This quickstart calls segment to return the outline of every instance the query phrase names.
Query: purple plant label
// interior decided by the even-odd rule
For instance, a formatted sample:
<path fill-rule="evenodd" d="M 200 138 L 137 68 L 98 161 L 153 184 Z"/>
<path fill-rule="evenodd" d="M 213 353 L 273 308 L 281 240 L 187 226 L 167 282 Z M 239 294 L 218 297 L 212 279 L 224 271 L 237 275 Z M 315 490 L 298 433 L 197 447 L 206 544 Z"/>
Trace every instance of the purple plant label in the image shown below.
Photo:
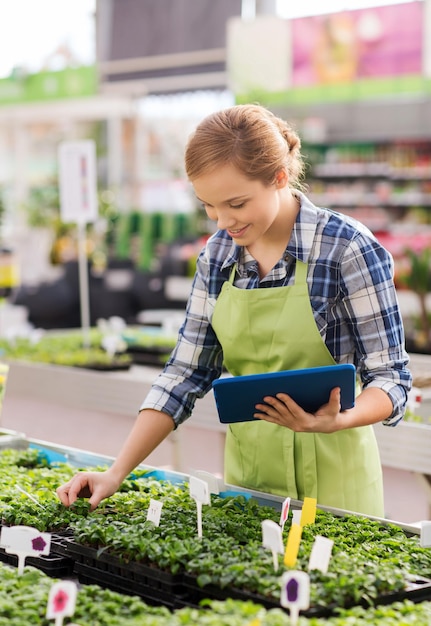
<path fill-rule="evenodd" d="M 287 600 L 291 603 L 297 602 L 298 598 L 298 592 L 299 586 L 298 582 L 295 578 L 291 578 L 287 584 L 286 587 Z"/>
<path fill-rule="evenodd" d="M 42 535 L 40 535 L 32 540 L 32 548 L 37 552 L 43 552 L 47 544 Z"/>

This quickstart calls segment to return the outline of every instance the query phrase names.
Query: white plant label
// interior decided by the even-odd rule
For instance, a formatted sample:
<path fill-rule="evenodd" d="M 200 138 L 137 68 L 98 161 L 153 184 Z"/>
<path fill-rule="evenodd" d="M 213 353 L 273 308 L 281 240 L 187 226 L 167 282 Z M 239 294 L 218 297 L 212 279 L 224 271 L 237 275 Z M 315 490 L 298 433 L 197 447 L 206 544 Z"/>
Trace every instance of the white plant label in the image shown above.
<path fill-rule="evenodd" d="M 197 470 L 194 472 L 194 476 L 206 482 L 208 485 L 210 493 L 218 495 L 220 492 L 220 481 L 218 477 L 211 473 L 203 470 Z"/>
<path fill-rule="evenodd" d="M 291 501 L 290 497 L 288 497 L 283 501 L 279 525 L 280 525 L 283 531 L 285 523 L 287 521 L 289 513 L 290 505 L 290 501 Z"/>
<path fill-rule="evenodd" d="M 0 545 L 8 554 L 16 554 L 18 557 L 18 574 L 22 575 L 25 563 L 25 559 L 30 556 L 35 557 L 39 557 L 42 555 L 49 555 L 51 542 L 51 534 L 41 532 L 35 528 L 27 526 L 14 526 L 8 527 L 4 526 L 1 528 L 0 541 Z"/>
<path fill-rule="evenodd" d="M 325 573 L 327 572 L 334 542 L 330 539 L 319 535 L 315 537 L 310 556 L 308 568 L 310 570 L 316 569 Z"/>
<path fill-rule="evenodd" d="M 64 617 L 69 617 L 73 615 L 75 611 L 77 592 L 77 585 L 71 581 L 64 580 L 55 583 L 51 586 L 49 594 L 46 615 L 47 619 L 55 619 L 56 626 L 61 626 Z"/>
<path fill-rule="evenodd" d="M 292 524 L 302 525 L 301 524 L 302 509 L 294 509 L 296 510 L 292 510 Z"/>
<path fill-rule="evenodd" d="M 420 543 L 421 547 L 431 547 L 431 521 L 422 521 L 421 524 L 420 539 Z"/>
<path fill-rule="evenodd" d="M 161 501 L 153 500 L 155 499 L 150 499 L 149 507 L 147 513 L 147 521 L 151 521 L 154 525 L 158 527 L 160 523 L 161 515 L 163 504 Z"/>
<path fill-rule="evenodd" d="M 309 608 L 310 596 L 310 582 L 309 575 L 305 572 L 297 570 L 292 570 L 283 574 L 281 584 L 282 584 L 280 602 L 283 607 L 289 609 L 290 615 L 290 621 L 293 626 L 297 626 L 299 615 L 299 611 L 304 610 Z"/>
<path fill-rule="evenodd" d="M 204 504 L 211 504 L 210 495 L 210 491 L 209 486 L 207 482 L 201 479 L 194 476 L 191 476 L 189 481 L 190 495 L 193 499 Z"/>
<path fill-rule="evenodd" d="M 195 477 L 196 476 L 190 476 L 189 483 L 189 490 L 191 498 L 195 500 L 197 508 L 197 517 L 198 537 L 202 539 L 202 505 L 204 504 L 211 505 L 211 500 L 209 486 L 207 482 Z"/>
<path fill-rule="evenodd" d="M 277 523 L 272 520 L 264 520 L 262 523 L 262 541 L 263 547 L 270 549 L 272 553 L 273 557 L 274 570 L 277 571 L 279 566 L 278 561 L 278 554 L 284 554 L 284 547 L 282 537 L 282 529 Z"/>

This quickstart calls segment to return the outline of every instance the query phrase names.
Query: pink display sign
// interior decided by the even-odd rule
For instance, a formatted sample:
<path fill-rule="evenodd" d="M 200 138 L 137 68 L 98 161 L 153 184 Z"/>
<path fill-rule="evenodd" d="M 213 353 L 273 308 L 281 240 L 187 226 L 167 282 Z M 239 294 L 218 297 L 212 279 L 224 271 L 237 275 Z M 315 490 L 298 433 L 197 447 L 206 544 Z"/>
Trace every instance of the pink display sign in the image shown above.
<path fill-rule="evenodd" d="M 292 20 L 292 35 L 293 63 L 292 84 L 296 86 L 350 82 L 359 79 L 422 74 L 423 6 L 423 2 L 408 3 L 299 18 Z"/>

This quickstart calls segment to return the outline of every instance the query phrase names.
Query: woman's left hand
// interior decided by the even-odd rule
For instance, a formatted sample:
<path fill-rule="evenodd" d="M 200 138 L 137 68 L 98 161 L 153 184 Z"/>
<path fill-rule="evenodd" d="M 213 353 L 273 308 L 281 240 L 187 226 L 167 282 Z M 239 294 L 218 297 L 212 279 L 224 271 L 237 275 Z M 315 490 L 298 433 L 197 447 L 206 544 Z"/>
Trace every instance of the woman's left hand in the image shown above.
<path fill-rule="evenodd" d="M 328 403 L 322 406 L 313 414 L 305 411 L 287 394 L 281 393 L 275 397 L 269 396 L 264 398 L 265 404 L 257 404 L 254 417 L 289 428 L 295 432 L 309 432 L 330 433 L 338 431 L 346 425 L 339 421 L 343 415 L 340 410 L 342 405 L 340 404 L 341 396 L 340 387 L 336 387 L 331 391 Z"/>

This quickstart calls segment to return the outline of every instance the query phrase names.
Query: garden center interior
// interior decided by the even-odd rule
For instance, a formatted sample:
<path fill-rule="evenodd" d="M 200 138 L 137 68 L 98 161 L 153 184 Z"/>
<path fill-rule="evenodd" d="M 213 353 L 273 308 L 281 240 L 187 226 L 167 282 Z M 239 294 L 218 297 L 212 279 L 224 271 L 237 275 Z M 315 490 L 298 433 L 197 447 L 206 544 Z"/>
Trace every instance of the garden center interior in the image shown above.
<path fill-rule="evenodd" d="M 184 173 L 183 156 L 187 138 L 204 115 L 232 104 L 258 102 L 292 123 L 300 136 L 306 165 L 305 186 L 314 204 L 351 215 L 366 225 L 393 256 L 396 285 L 414 382 L 405 419 L 394 428 L 374 425 L 383 468 L 385 517 L 414 534 L 431 516 L 431 0 L 342 2 L 323 8 L 319 2 L 290 10 L 288 0 L 92 0 L 85 6 L 91 53 L 83 62 L 70 41 L 56 45 L 37 66 L 20 60 L 0 77 L 0 295 L 0 450 L 39 447 L 69 461 L 96 466 L 115 457 L 131 429 L 139 407 L 174 346 L 192 284 L 196 258 L 214 228 L 194 196 Z M 144 461 L 174 479 L 204 471 L 222 480 L 226 426 L 220 422 L 212 391 L 197 402 L 193 415 Z M 83 181 L 90 201 L 82 208 L 72 187 Z M 84 174 L 71 169 L 77 157 L 88 164 Z M 431 564 L 429 596 L 424 589 L 413 600 L 431 600 Z M 85 572 L 79 582 L 101 582 Z M 250 618 L 243 624 L 272 624 Z"/>

